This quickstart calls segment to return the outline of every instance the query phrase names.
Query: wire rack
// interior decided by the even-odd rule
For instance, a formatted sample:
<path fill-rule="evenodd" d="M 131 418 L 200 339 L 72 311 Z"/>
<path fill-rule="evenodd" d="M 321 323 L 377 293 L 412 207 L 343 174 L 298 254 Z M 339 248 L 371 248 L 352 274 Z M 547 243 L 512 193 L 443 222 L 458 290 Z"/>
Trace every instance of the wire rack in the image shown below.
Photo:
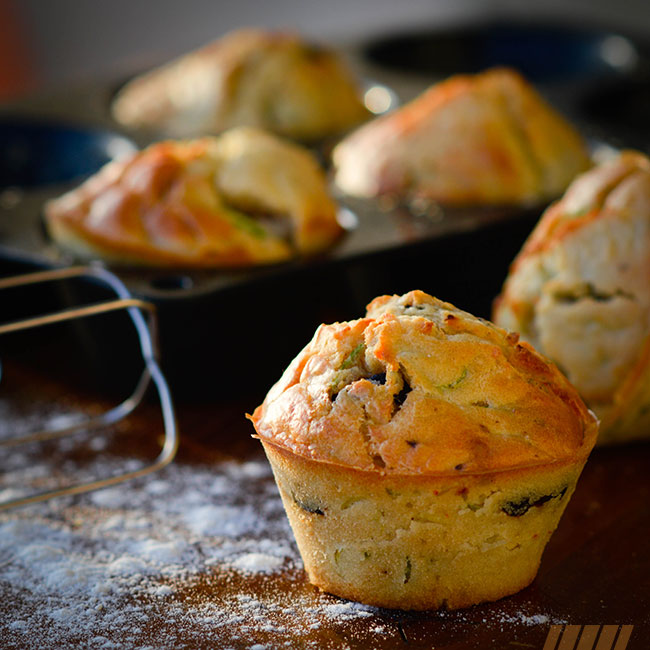
<path fill-rule="evenodd" d="M 60 496 L 74 495 L 110 486 L 157 471 L 172 462 L 178 447 L 178 431 L 174 407 L 168 384 L 159 364 L 159 355 L 156 340 L 157 325 L 155 305 L 133 297 L 119 278 L 101 266 L 77 266 L 36 272 L 0 279 L 0 291 L 7 289 L 71 279 L 85 278 L 97 281 L 112 290 L 117 299 L 104 302 L 62 310 L 0 325 L 0 335 L 37 328 L 78 319 L 98 316 L 121 310 L 126 310 L 136 331 L 144 364 L 143 371 L 131 395 L 116 406 L 98 415 L 85 417 L 71 425 L 34 431 L 0 441 L 0 449 L 61 438 L 83 431 L 91 431 L 108 427 L 125 418 L 135 410 L 142 401 L 150 385 L 154 384 L 158 395 L 164 430 L 164 440 L 160 453 L 153 462 L 138 469 L 44 491 L 13 499 L 0 502 L 0 511 L 27 505 Z"/>

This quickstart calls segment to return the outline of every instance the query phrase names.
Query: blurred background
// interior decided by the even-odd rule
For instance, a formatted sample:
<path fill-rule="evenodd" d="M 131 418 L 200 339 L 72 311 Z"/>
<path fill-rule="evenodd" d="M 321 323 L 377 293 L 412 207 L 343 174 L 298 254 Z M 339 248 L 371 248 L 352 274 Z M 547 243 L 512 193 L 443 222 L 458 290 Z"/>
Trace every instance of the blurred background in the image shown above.
<path fill-rule="evenodd" d="M 39 221 L 43 200 L 62 192 L 63 186 L 31 183 L 29 191 L 17 195 L 15 185 L 16 153 L 27 171 L 50 169 L 41 162 L 46 138 L 25 125 L 25 142 L 19 138 L 11 114 L 64 118 L 66 122 L 120 131 L 107 110 L 113 93 L 125 79 L 205 44 L 234 29 L 250 26 L 295 30 L 312 39 L 337 46 L 369 81 L 381 81 L 405 101 L 433 82 L 456 72 L 474 72 L 503 63 L 517 68 L 594 143 L 650 150 L 650 0 L 553 0 L 534 3 L 509 0 L 315 0 L 232 1 L 196 0 L 113 0 L 104 3 L 79 0 L 0 0 L 0 102 L 6 123 L 0 133 L 0 178 L 10 190 L 0 194 L 0 249 L 5 245 L 2 262 L 51 264 L 51 249 Z M 170 377 L 180 379 L 178 388 L 196 389 L 185 377 L 203 376 L 196 370 L 226 365 L 241 372 L 246 386 L 265 388 L 310 337 L 316 323 L 355 318 L 373 296 L 421 288 L 478 315 L 488 317 L 511 262 L 539 216 L 542 206 L 505 215 L 468 215 L 467 228 L 456 227 L 443 237 L 428 234 L 429 221 L 396 214 L 385 216 L 392 230 L 409 244 L 368 250 L 362 255 L 336 258 L 273 273 L 252 275 L 243 282 L 201 292 L 203 277 L 161 273 L 138 294 L 155 297 L 161 318 L 161 342 Z M 51 139 L 52 167 L 58 170 L 62 160 L 90 160 L 78 140 L 88 134 L 67 132 Z M 245 323 L 235 315 L 249 313 L 251 304 L 268 316 L 262 338 L 255 318 Z M 253 371 L 240 361 L 243 349 L 248 359 L 265 359 Z M 90 335 L 87 356 L 92 357 L 93 341 L 105 338 Z M 279 313 L 291 319 L 291 334 L 285 327 Z M 192 322 L 194 337 L 186 336 L 186 323 Z M 113 151 L 100 137 L 101 152 Z M 72 170 L 83 175 L 95 170 L 83 168 Z M 233 341 L 226 351 L 220 341 Z M 90 159 L 97 168 L 104 162 Z"/>
<path fill-rule="evenodd" d="M 436 28 L 488 18 L 516 17 L 531 20 L 553 17 L 581 25 L 588 24 L 650 36 L 650 3 L 646 0 L 553 0 L 534 3 L 512 0 L 363 0 L 275 0 L 268 2 L 253 0 L 222 1 L 206 0 L 113 0 L 109 2 L 85 2 L 81 0 L 0 0 L 0 99 L 14 97 L 34 89 L 85 80 L 95 77 L 120 75 L 142 69 L 198 46 L 234 28 L 248 25 L 295 29 L 317 38 L 346 42 L 416 27 Z"/>

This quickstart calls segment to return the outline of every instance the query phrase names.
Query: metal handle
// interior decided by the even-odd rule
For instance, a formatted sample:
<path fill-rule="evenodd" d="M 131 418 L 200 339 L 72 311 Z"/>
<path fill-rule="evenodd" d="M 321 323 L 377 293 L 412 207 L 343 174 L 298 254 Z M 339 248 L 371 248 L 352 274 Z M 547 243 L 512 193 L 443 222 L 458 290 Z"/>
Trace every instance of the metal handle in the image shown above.
<path fill-rule="evenodd" d="M 96 265 L 48 270 L 0 279 L 0 290 L 10 288 L 72 278 L 90 277 L 102 282 L 114 291 L 119 299 L 113 301 L 75 308 L 0 325 L 0 335 L 8 333 L 126 309 L 136 329 L 145 366 L 142 374 L 132 394 L 120 404 L 104 413 L 62 428 L 32 432 L 23 436 L 0 442 L 0 446 L 12 446 L 62 437 L 84 429 L 88 430 L 109 426 L 129 415 L 141 402 L 151 381 L 156 385 L 164 425 L 165 439 L 160 453 L 153 463 L 139 469 L 104 478 L 46 491 L 0 503 L 0 511 L 30 504 L 61 496 L 78 494 L 110 486 L 148 474 L 164 467 L 172 461 L 178 448 L 178 429 L 170 390 L 158 363 L 158 350 L 155 337 L 157 323 L 155 306 L 148 302 L 133 298 L 123 283 L 113 274 L 101 266 Z M 150 318 L 148 324 L 142 314 L 146 312 Z"/>

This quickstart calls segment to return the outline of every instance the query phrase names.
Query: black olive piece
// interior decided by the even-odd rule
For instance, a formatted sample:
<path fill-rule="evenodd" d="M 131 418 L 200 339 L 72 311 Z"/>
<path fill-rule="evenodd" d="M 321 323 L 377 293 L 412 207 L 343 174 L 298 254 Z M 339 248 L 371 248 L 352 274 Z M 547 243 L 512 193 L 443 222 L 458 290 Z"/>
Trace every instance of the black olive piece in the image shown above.
<path fill-rule="evenodd" d="M 533 507 L 539 507 L 551 500 L 557 498 L 562 499 L 567 490 L 566 486 L 559 491 L 531 500 L 531 497 L 525 497 L 518 501 L 509 501 L 504 503 L 501 508 L 503 512 L 509 516 L 518 517 L 524 515 Z"/>
<path fill-rule="evenodd" d="M 412 391 L 411 387 L 408 383 L 404 377 L 403 379 L 403 386 L 400 392 L 394 395 L 394 406 L 396 411 L 403 405 L 408 395 Z"/>
<path fill-rule="evenodd" d="M 368 378 L 371 382 L 378 384 L 383 385 L 386 383 L 386 374 L 384 373 L 378 373 L 373 375 Z"/>
<path fill-rule="evenodd" d="M 507 515 L 513 517 L 518 517 L 523 515 L 529 510 L 532 505 L 527 497 L 526 497 L 519 501 L 509 501 L 504 504 L 501 509 Z"/>
<path fill-rule="evenodd" d="M 300 508 L 309 513 L 318 515 L 323 516 L 325 515 L 324 509 L 314 502 L 308 499 L 302 499 L 298 498 L 295 494 L 292 494 L 293 500 Z"/>
<path fill-rule="evenodd" d="M 412 573 L 412 565 L 410 557 L 406 557 L 406 562 L 404 576 L 404 584 L 408 583 L 411 577 Z"/>

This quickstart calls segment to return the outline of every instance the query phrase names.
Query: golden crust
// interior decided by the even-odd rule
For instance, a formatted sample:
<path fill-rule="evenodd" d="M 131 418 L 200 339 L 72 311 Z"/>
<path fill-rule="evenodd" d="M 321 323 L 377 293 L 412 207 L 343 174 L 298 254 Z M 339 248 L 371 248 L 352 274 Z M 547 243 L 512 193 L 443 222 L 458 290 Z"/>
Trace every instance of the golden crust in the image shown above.
<path fill-rule="evenodd" d="M 572 494 L 584 461 L 477 475 L 382 475 L 304 458 L 262 438 L 310 581 L 326 591 L 375 606 L 408 609 L 456 608 L 497 599 L 520 590 L 534 579 L 543 551 Z"/>
<path fill-rule="evenodd" d="M 402 296 L 381 296 L 370 303 L 365 319 L 320 327 L 311 343 L 297 357 L 251 418 L 267 454 L 310 581 L 325 591 L 376 606 L 406 609 L 456 608 L 497 599 L 522 589 L 534 579 L 545 546 L 557 525 L 597 436 L 597 421 L 559 371 L 519 338 L 417 290 Z"/>
<path fill-rule="evenodd" d="M 387 475 L 449 475 L 481 474 L 584 460 L 593 446 L 598 424 L 563 375 L 527 344 L 518 342 L 517 337 L 417 290 L 400 297 L 381 297 L 370 303 L 366 319 L 320 327 L 311 343 L 296 358 L 251 417 L 260 437 L 303 457 Z"/>
<path fill-rule="evenodd" d="M 228 132 L 217 138 L 209 137 L 186 142 L 169 141 L 155 144 L 123 161 L 110 163 L 82 185 L 45 205 L 46 225 L 53 239 L 63 247 L 82 257 L 99 257 L 115 263 L 186 267 L 227 267 L 277 262 L 291 258 L 295 253 L 312 254 L 330 245 L 342 231 L 336 219 L 336 206 L 328 194 L 324 175 L 315 160 L 306 150 L 258 130 L 244 127 Z M 290 222 L 291 242 L 258 219 L 257 214 Z"/>
<path fill-rule="evenodd" d="M 243 29 L 231 33 L 160 68 L 136 78 L 122 88 L 113 102 L 112 111 L 117 121 L 129 127 L 158 129 L 175 136 L 194 136 L 207 133 L 217 133 L 236 126 L 257 126 L 295 139 L 312 140 L 336 134 L 348 129 L 370 116 L 361 99 L 361 93 L 350 72 L 332 51 L 306 43 L 294 34 L 277 33 L 256 29 Z"/>
<path fill-rule="evenodd" d="M 590 165 L 585 143 L 574 129 L 542 99 L 520 75 L 511 70 L 498 68 L 476 75 L 458 75 L 433 86 L 406 106 L 363 126 L 338 145 L 333 154 L 336 170 L 336 182 L 343 191 L 354 196 L 370 197 L 391 194 L 409 197 L 420 196 L 448 204 L 486 204 L 529 203 L 557 197 L 575 176 Z"/>
<path fill-rule="evenodd" d="M 494 321 L 516 331 L 559 365 L 602 421 L 599 442 L 606 443 L 650 436 L 650 160 L 641 153 L 626 151 L 575 179 L 563 198 L 547 210 L 512 265 L 501 295 L 495 302 Z"/>

